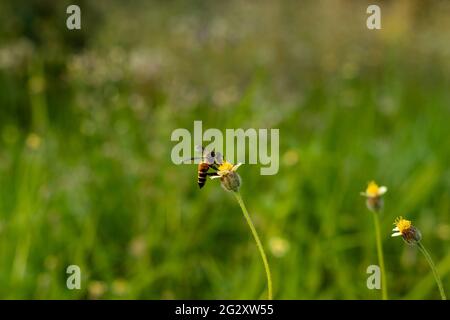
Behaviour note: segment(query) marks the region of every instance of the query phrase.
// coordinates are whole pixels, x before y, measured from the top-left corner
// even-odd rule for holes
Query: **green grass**
[[[266,283],[264,271],[248,228],[231,194],[225,193],[216,181],[209,181],[201,191],[196,185],[196,165],[175,166],[170,160],[170,133],[177,128],[193,128],[193,120],[202,120],[204,128],[280,128],[280,172],[274,176],[260,176],[258,165],[243,165],[238,169],[243,181],[241,192],[269,257],[275,299],[379,299],[380,292],[366,289],[366,267],[378,263],[371,216],[360,193],[371,179],[389,187],[380,223],[390,298],[439,299],[439,294],[426,261],[417,251],[390,237],[394,217],[401,215],[409,219],[423,232],[423,242],[433,257],[446,290],[450,289],[450,141],[449,4],[434,2],[425,11],[421,4],[412,2],[383,7],[383,30],[371,32],[365,28],[365,4],[343,2],[325,7],[314,1],[248,4],[238,2],[204,5],[176,1],[170,4],[138,2],[129,7],[119,4],[84,4],[82,31],[76,35],[64,29],[65,9],[63,4],[49,8],[37,2],[25,6],[19,3],[0,4],[0,298],[50,298],[243,299],[264,298]],[[82,269],[82,290],[67,290],[65,268],[74,263]],[[288,244],[280,257],[269,244],[279,237]]]

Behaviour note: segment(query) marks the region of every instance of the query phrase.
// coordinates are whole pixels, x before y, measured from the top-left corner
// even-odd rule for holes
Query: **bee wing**
[[[204,147],[201,145],[197,145],[195,146],[195,150],[198,154],[199,153],[203,154],[204,150]]]
[[[223,156],[220,152],[216,152],[215,155],[215,159],[216,163],[221,164],[223,163]]]
[[[193,158],[189,158],[182,160],[181,164],[182,163],[184,163],[191,162],[191,163],[195,160],[201,160],[204,158],[200,157],[191,157]]]

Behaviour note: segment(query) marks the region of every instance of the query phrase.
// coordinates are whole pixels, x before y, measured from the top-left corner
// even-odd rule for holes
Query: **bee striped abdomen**
[[[198,184],[201,189],[205,184],[207,179],[207,173],[209,169],[209,165],[206,163],[203,162],[198,165]]]

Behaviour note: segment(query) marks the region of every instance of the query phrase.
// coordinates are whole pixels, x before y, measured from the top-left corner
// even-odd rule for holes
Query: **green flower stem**
[[[268,262],[266,255],[259,237],[245,205],[239,192],[233,192],[241,208],[245,218],[250,228],[257,246],[263,262],[266,274],[267,279],[268,295],[268,300],[272,300],[272,284],[270,268]]]
[[[376,239],[377,249],[378,259],[381,271],[382,299],[384,300],[388,300],[387,285],[384,261],[383,251],[381,238],[380,229],[380,221],[378,213],[374,212],[373,213],[374,220]]]
[[[425,257],[431,268],[436,282],[439,289],[442,300],[446,300],[446,296],[443,287],[442,283],[436,268],[433,262],[431,257],[428,252],[420,241],[418,242],[417,243],[418,247]]]

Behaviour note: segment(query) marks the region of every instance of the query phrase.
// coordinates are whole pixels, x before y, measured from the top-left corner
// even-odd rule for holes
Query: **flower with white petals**
[[[383,202],[382,195],[384,195],[387,191],[387,187],[385,186],[378,186],[376,182],[374,181],[370,181],[365,191],[360,193],[363,196],[367,198],[366,202],[367,206],[371,211],[378,212],[383,208]]]
[[[370,198],[380,197],[381,196],[387,192],[387,187],[385,186],[378,186],[376,182],[374,181],[370,181],[372,182],[369,182],[368,186],[365,191],[360,193],[363,196]]]
[[[225,161],[219,165],[218,170],[214,176],[211,176],[211,179],[215,179],[219,178],[221,179],[221,183],[224,189],[228,191],[232,191],[237,192],[241,184],[241,179],[239,175],[238,175],[236,171],[239,167],[241,163],[234,165],[227,161]]]
[[[420,241],[422,236],[421,235],[420,231],[412,225],[411,221],[407,220],[402,217],[397,217],[394,223],[395,227],[392,231],[393,231],[392,237],[402,236],[402,237],[406,243],[410,244],[414,244]]]

